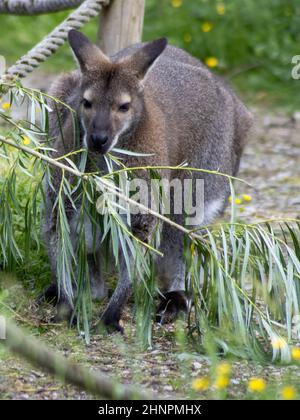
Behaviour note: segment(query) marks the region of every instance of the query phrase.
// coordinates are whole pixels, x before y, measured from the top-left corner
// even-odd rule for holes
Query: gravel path
[[[249,141],[242,159],[239,177],[250,183],[254,187],[251,188],[241,184],[237,185],[237,192],[241,194],[243,193],[250,194],[253,198],[251,202],[241,208],[243,212],[239,212],[240,216],[249,220],[285,218],[297,218],[300,214],[300,195],[299,191],[300,181],[300,114],[295,112],[293,117],[289,117],[283,114],[270,115],[263,110],[254,110],[255,120],[254,132]]]

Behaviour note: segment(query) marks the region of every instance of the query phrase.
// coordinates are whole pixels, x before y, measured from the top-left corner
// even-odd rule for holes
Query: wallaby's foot
[[[57,284],[54,282],[53,282],[39,295],[36,301],[38,305],[40,305],[45,302],[52,303],[50,304],[56,305],[58,300],[58,293]]]
[[[60,323],[66,320],[73,327],[76,323],[76,317],[73,317],[73,310],[71,306],[67,300],[63,299],[58,302],[58,292],[57,283],[53,282],[40,294],[36,300],[37,304],[40,305],[46,302],[51,304],[55,307],[56,311],[56,315],[51,318],[51,322],[56,323]]]
[[[164,297],[161,297],[161,301],[158,307],[156,315],[156,321],[161,324],[171,323],[176,319],[180,312],[187,313],[187,299],[183,291],[172,291],[164,294]]]
[[[124,328],[121,326],[120,321],[120,315],[119,313],[115,313],[108,310],[106,310],[101,317],[100,323],[104,326],[105,330],[109,333],[118,332],[122,334],[124,334]]]

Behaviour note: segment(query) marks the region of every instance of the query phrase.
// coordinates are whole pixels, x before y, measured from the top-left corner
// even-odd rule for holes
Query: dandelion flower
[[[216,388],[220,390],[227,388],[230,382],[229,377],[225,375],[221,375],[217,377],[215,384]]]
[[[281,395],[284,400],[294,400],[296,397],[296,391],[294,387],[290,386],[285,386],[281,391]]]
[[[171,0],[171,3],[174,8],[178,8],[182,6],[183,2],[183,0]]]
[[[186,33],[184,35],[184,42],[186,43],[190,43],[192,40],[192,36],[190,35],[192,34]]]
[[[30,140],[27,136],[23,136],[23,138],[22,143],[27,146],[28,145],[30,144]]]
[[[210,32],[213,28],[213,24],[210,22],[204,22],[201,26],[202,31],[205,33]]]
[[[245,194],[243,194],[242,197],[244,201],[249,202],[253,199],[252,198],[251,195]]]
[[[208,377],[203,377],[195,379],[192,383],[192,386],[193,390],[198,391],[204,391],[208,389],[210,385],[210,381]]]
[[[2,108],[5,110],[6,110],[10,109],[11,105],[9,104],[11,103],[5,102],[2,104]]]
[[[243,201],[239,198],[236,198],[235,200],[235,204],[240,205],[242,202]]]
[[[292,358],[295,360],[300,360],[300,347],[294,347],[291,352]]]
[[[215,57],[207,57],[205,61],[206,65],[210,68],[214,68],[218,66],[218,59]]]
[[[216,372],[217,370],[217,374],[221,376],[222,375],[230,375],[231,371],[231,365],[227,362],[221,362],[217,367]]]
[[[226,12],[226,8],[224,3],[220,3],[216,5],[216,10],[219,15],[224,15]]]
[[[248,386],[248,390],[252,392],[260,392],[264,391],[266,387],[266,383],[264,379],[262,378],[251,378],[249,381]]]

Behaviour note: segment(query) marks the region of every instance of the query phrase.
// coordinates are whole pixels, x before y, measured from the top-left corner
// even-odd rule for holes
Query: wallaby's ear
[[[97,66],[97,65],[101,65],[101,62],[109,62],[108,57],[102,53],[100,49],[94,44],[84,35],[80,32],[76,30],[70,30],[68,34],[68,40],[71,47],[82,71],[86,71]]]
[[[131,57],[125,62],[129,64],[133,71],[137,74],[138,78],[143,79],[151,66],[164,50],[167,45],[167,38],[162,38],[148,43],[131,56]]]

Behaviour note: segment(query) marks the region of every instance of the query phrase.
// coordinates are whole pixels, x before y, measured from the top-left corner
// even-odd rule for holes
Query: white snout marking
[[[87,147],[87,132],[86,127],[84,123],[83,119],[81,119],[81,122],[84,133],[83,139],[83,143],[84,147]]]
[[[118,132],[120,133],[117,133],[113,139],[112,143],[110,147],[107,152],[111,151],[117,144],[120,137],[129,127],[130,126],[129,122],[126,122],[126,123],[123,128]]]

